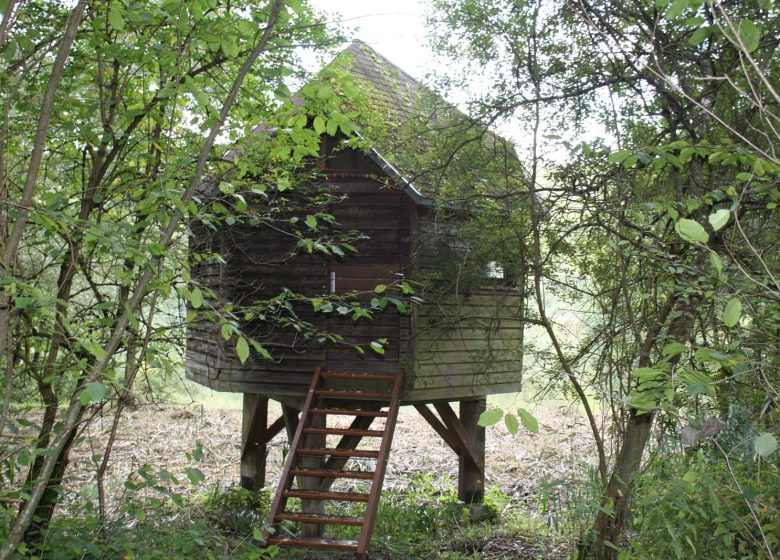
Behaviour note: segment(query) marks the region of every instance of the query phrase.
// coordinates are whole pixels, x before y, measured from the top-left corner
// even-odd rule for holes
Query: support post
[[[267,430],[268,398],[259,395],[244,393],[243,398],[242,431],[242,450],[240,468],[240,483],[243,488],[255,491],[262,489],[265,484],[267,449],[267,439],[265,438]]]
[[[460,400],[460,419],[472,449],[476,453],[479,466],[462,454],[459,457],[458,495],[460,500],[467,504],[482,503],[484,496],[485,435],[485,428],[478,425],[479,416],[486,410],[486,397],[476,399]]]
[[[301,500],[301,508],[303,513],[325,515],[325,500]],[[300,468],[322,469],[324,465],[324,457],[312,456],[300,456],[299,461]],[[310,448],[325,448],[327,435],[323,434],[305,434],[305,447]],[[320,491],[320,479],[315,477],[302,477],[297,477],[299,489]],[[324,532],[324,526],[320,524],[302,524],[302,537],[321,537]],[[324,428],[327,422],[324,415],[313,415],[310,420],[309,427],[316,428]]]

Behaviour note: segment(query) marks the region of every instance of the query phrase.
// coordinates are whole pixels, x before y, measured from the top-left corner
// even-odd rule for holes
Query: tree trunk
[[[632,496],[631,485],[640,465],[648,441],[650,437],[654,417],[652,413],[639,413],[634,409],[630,414],[624,440],[602,502],[602,508],[594,521],[594,530],[596,537],[594,550],[590,550],[587,545],[581,553],[580,558],[594,558],[600,560],[612,559],[616,557],[617,551],[606,543],[617,544],[623,540]]]

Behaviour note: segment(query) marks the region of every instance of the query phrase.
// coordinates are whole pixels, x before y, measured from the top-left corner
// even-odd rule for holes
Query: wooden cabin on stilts
[[[216,320],[193,321],[188,330],[186,377],[215,390],[244,393],[240,484],[255,491],[266,486],[267,443],[285,429],[290,446],[271,511],[268,544],[352,551],[356,558],[366,558],[399,407],[413,406],[452,450],[459,463],[458,495],[468,505],[482,500],[485,475],[485,430],[477,424],[489,394],[515,392],[521,389],[524,301],[519,270],[509,270],[498,240],[483,240],[483,250],[466,234],[470,212],[462,201],[479,197],[480,189],[461,199],[445,188],[438,189],[439,182],[454,182],[451,176],[418,173],[411,162],[431,155],[446,132],[431,126],[453,120],[442,113],[458,111],[433,95],[440,108],[421,102],[428,90],[362,42],[354,42],[336,61],[377,107],[391,130],[384,140],[369,147],[349,147],[343,134],[322,133],[316,190],[332,196],[326,207],[334,225],[357,233],[353,251],[343,255],[308,252],[297,237],[263,221],[222,226],[214,231],[193,223],[193,252],[218,254],[220,258],[192,261],[192,281],[213,295],[209,306],[235,309],[259,299],[275,312],[240,315],[240,330],[247,339],[261,342],[265,353],[254,352],[240,361],[231,328]],[[479,141],[479,150],[497,168],[517,160],[500,138],[490,135]],[[355,526],[354,540],[327,538],[327,529],[334,525]],[[430,127],[404,143],[399,140],[402,125]],[[332,504],[364,504],[361,514],[348,516]],[[269,399],[280,402],[281,417],[269,418]],[[458,172],[456,166],[469,164],[461,159],[452,163],[460,179],[467,179],[469,171]],[[356,310],[361,306],[374,310],[368,318]],[[307,210],[290,210],[304,221]],[[301,304],[291,293],[310,298]],[[490,179],[484,176],[476,179],[483,187]],[[343,306],[331,301],[344,296]],[[478,225],[469,235],[480,236]]]

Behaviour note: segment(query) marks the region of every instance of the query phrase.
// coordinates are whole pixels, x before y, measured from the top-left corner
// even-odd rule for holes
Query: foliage
[[[746,447],[769,456],[775,446],[778,423],[776,411],[780,366],[776,352],[777,260],[778,137],[774,125],[778,112],[776,38],[779,13],[769,2],[726,3],[693,1],[555,3],[500,0],[493,2],[440,2],[431,21],[440,52],[463,61],[464,77],[490,75],[490,88],[471,104],[475,116],[486,120],[511,119],[532,136],[527,146],[527,176],[532,195],[530,235],[524,237],[525,258],[534,287],[535,319],[550,340],[546,357],[552,386],[569,386],[586,408],[600,459],[603,497],[593,525],[594,543],[586,534],[583,556],[616,557],[634,515],[658,521],[631,502],[631,487],[641,483],[640,467],[648,449],[655,462],[675,464],[673,430],[699,429],[712,414],[731,426],[742,424],[742,439],[701,467],[723,482],[722,469]],[[548,304],[546,292],[567,303],[584,327],[581,336],[569,336]],[[745,519],[733,509],[723,509],[733,515],[731,531],[746,521],[761,538],[751,553],[771,555],[771,544],[758,514]],[[600,428],[588,394],[598,394],[613,417],[611,431]],[[588,124],[600,124],[605,140],[577,138]],[[759,463],[744,462],[738,480],[751,480]],[[744,499],[748,508],[778,509],[775,495],[766,504]],[[569,153],[556,161],[544,157],[557,144]],[[747,419],[735,416],[735,410],[747,411]]]

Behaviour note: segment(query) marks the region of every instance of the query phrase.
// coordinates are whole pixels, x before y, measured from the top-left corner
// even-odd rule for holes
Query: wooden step
[[[388,411],[382,411],[342,409],[320,408],[314,408],[310,410],[310,414],[329,415],[357,416],[388,417]]]
[[[336,390],[320,389],[315,392],[317,396],[325,398],[335,398],[358,399],[379,399],[388,400],[391,398],[391,394],[386,392],[351,391],[352,390]]]
[[[372,437],[381,437],[385,434],[383,430],[364,430],[352,429],[330,428],[305,428],[302,433],[309,434],[342,435],[347,436]]]
[[[283,492],[283,496],[290,498],[297,498],[309,500],[325,500],[342,501],[367,502],[369,498],[369,494],[348,492],[321,492],[314,490],[307,490],[291,489]]]
[[[358,380],[381,381],[389,382],[395,379],[395,375],[381,374],[360,373],[340,372],[324,372],[320,375],[327,379],[337,379]]]
[[[358,547],[357,541],[319,538],[311,537],[300,537],[296,538],[288,537],[268,537],[266,540],[267,544],[283,547],[296,547],[320,549],[327,549],[349,551],[356,551]]]
[[[374,476],[374,472],[368,471],[344,470],[312,469],[291,469],[290,474],[294,476],[301,476],[321,478],[340,478],[353,479],[372,480]]]
[[[376,458],[379,456],[379,451],[367,450],[324,448],[300,448],[296,451],[299,455],[318,456],[349,457]]]
[[[290,512],[284,512],[276,516],[275,521],[288,521],[300,523],[319,524],[327,524],[351,526],[359,526],[363,524],[363,517],[353,517],[333,516],[321,514]]]

